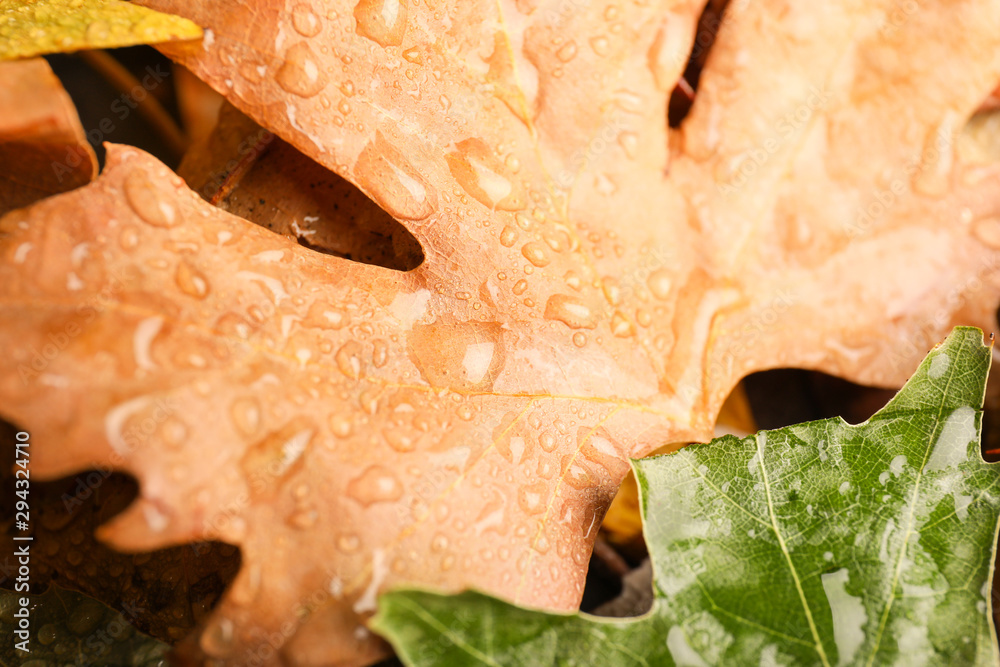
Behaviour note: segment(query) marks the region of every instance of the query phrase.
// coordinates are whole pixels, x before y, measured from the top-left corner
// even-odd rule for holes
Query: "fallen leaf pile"
[[[743,374],[780,365],[820,369],[863,383],[902,384],[928,347],[958,323],[994,328],[1000,242],[1000,163],[984,112],[966,124],[1000,80],[1000,4],[927,2],[908,15],[890,2],[780,5],[734,1],[727,9],[688,115],[677,130],[667,128],[666,103],[688,59],[701,6],[692,2],[460,2],[433,7],[394,0],[223,3],[144,0],[140,4],[188,18],[205,29],[202,41],[161,46],[255,121],[371,198],[419,243],[423,262],[404,272],[321,253],[212,206],[155,159],[136,149],[110,145],[104,171],[94,183],[7,214],[0,229],[0,414],[32,432],[34,475],[52,477],[109,465],[135,475],[141,488],[135,504],[101,531],[110,544],[133,551],[214,538],[241,547],[242,570],[199,634],[179,648],[187,657],[302,665],[365,664],[388,649],[360,624],[375,611],[378,593],[402,583],[454,590],[472,586],[522,604],[569,611],[579,603],[590,550],[605,510],[634,458],[665,444],[707,439],[722,400]]]
[[[978,329],[958,330],[926,359],[897,397],[864,424],[852,426],[837,418],[760,433],[738,441],[731,436],[635,463],[642,491],[644,527],[654,569],[655,608],[641,618],[615,621],[584,615],[558,615],[522,609],[472,591],[451,597],[422,592],[393,591],[383,596],[373,627],[390,639],[407,665],[622,665],[997,664],[996,639],[988,610],[1000,506],[998,470],[981,459],[979,440],[985,384],[992,354]]]

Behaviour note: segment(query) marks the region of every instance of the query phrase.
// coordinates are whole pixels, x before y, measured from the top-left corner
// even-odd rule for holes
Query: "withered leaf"
[[[76,188],[92,180],[97,172],[96,156],[88,143],[72,102],[47,63],[42,58],[16,62],[0,62],[0,214],[28,204],[47,196]]]
[[[148,6],[186,16],[207,29],[202,43],[163,47],[260,124],[358,187],[419,240],[425,261],[404,273],[321,254],[209,206],[151,158],[135,150],[113,149],[106,172],[94,185],[5,217],[0,252],[0,341],[11,352],[0,364],[0,400],[4,414],[33,429],[39,473],[56,475],[111,460],[140,479],[141,499],[102,533],[114,544],[135,550],[212,537],[241,546],[244,568],[202,632],[185,650],[238,663],[249,655],[301,664],[360,664],[385,650],[357,623],[375,610],[377,592],[400,582],[454,590],[472,585],[523,604],[566,610],[577,604],[596,527],[632,457],[668,443],[704,439],[727,392],[746,372],[777,366],[806,366],[875,384],[901,384],[929,346],[956,323],[993,327],[1000,242],[1000,170],[993,158],[955,148],[965,122],[1000,81],[1000,6],[986,1],[929,5],[896,24],[891,3],[782,6],[737,2],[728,9],[689,115],[675,133],[666,126],[666,102],[691,51],[699,3],[462,2],[434,8],[387,0],[285,4],[145,1]],[[31,366],[44,345],[74,323],[79,329],[40,370]]]

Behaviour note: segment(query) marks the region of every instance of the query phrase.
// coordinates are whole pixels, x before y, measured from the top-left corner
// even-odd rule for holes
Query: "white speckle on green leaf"
[[[928,472],[943,470],[964,462],[967,458],[968,444],[978,437],[975,421],[976,410],[968,406],[963,406],[955,409],[947,418],[926,465],[923,471]]]
[[[939,352],[931,361],[928,372],[928,376],[932,379],[938,379],[946,373],[950,365],[950,358],[948,354],[944,352]]]
[[[845,588],[849,580],[849,574],[847,568],[841,568],[835,572],[821,575],[822,584],[828,600],[833,620],[834,640],[838,655],[838,667],[852,662],[865,639],[864,626],[867,621],[867,615],[861,598],[850,595]]]
[[[690,645],[684,632],[679,626],[674,626],[670,628],[666,641],[668,649],[677,667],[709,667],[704,661]]]

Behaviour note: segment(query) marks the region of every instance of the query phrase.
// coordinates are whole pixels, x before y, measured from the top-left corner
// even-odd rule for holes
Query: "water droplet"
[[[321,67],[320,62],[310,48],[307,42],[301,42],[289,48],[286,54],[284,62],[279,69],[276,75],[277,82],[286,91],[301,97],[313,97],[326,86],[327,78]]]
[[[621,302],[621,290],[619,285],[617,279],[606,275],[601,282],[602,291],[604,292],[605,297],[611,305],[618,306]]]
[[[433,387],[450,387],[463,390],[489,391],[502,370],[506,357],[503,345],[501,325],[495,322],[471,322],[448,324],[415,325],[407,337],[407,347],[410,358],[417,367],[424,379]]]
[[[329,419],[329,423],[332,433],[340,438],[345,438],[351,435],[353,428],[353,423],[349,416],[341,414],[334,414]]]
[[[360,548],[361,542],[360,538],[356,535],[351,533],[345,533],[338,536],[336,543],[337,548],[344,553],[354,553]]]
[[[521,279],[516,282],[512,288],[512,292],[516,295],[520,296],[522,294],[527,290],[528,284],[525,279]]]
[[[350,378],[358,378],[362,376],[364,366],[362,358],[363,349],[360,343],[356,341],[347,341],[338,351],[335,356],[335,360],[340,371],[346,376]]]
[[[119,243],[123,250],[131,250],[139,246],[140,237],[138,229],[133,225],[126,225],[121,230],[119,234]]]
[[[250,437],[256,434],[260,424],[260,411],[256,400],[252,398],[240,398],[233,402],[230,408],[230,415],[236,428],[243,436]]]
[[[372,40],[384,47],[400,45],[406,30],[407,4],[404,0],[360,0],[354,11],[354,17],[357,23],[357,34]]]
[[[399,151],[386,140],[380,132],[376,132],[375,139],[370,142],[361,153],[355,166],[355,175],[359,183],[385,211],[394,217],[407,220],[420,220],[429,216],[436,208],[435,198],[418,172]]]
[[[512,173],[518,173],[520,169],[520,162],[518,158],[513,154],[509,154],[505,160],[505,164],[508,170]]]
[[[411,47],[403,52],[403,58],[409,62],[415,64],[422,64],[422,57],[420,52],[417,47]]]
[[[573,334],[572,339],[574,344],[578,347],[584,347],[587,343],[587,336],[582,332],[577,332]]]
[[[508,225],[502,229],[499,239],[501,244],[505,247],[512,247],[516,241],[517,237],[517,231],[512,227]]]
[[[670,271],[665,268],[661,268],[652,272],[647,279],[647,285],[652,293],[657,299],[666,300],[671,296],[672,278]]]
[[[457,151],[448,154],[446,158],[451,172],[463,189],[488,208],[510,211],[515,211],[525,208],[525,197],[520,187],[507,176],[506,169],[500,162],[489,147],[482,140],[473,138],[457,143]]]
[[[376,414],[378,410],[378,402],[381,397],[382,392],[382,388],[378,386],[372,386],[362,391],[358,398],[360,408],[370,415]]]
[[[290,421],[280,428],[266,435],[247,449],[242,458],[240,464],[246,478],[254,483],[249,485],[251,496],[257,499],[273,499],[283,481],[303,466],[302,455],[309,447],[317,430],[315,424],[305,417],[299,417]]]
[[[608,38],[602,35],[591,38],[589,43],[596,54],[603,57],[609,53],[610,49],[610,44]]]
[[[595,488],[599,486],[601,481],[591,469],[578,458],[574,461],[570,462],[567,461],[568,455],[563,460],[564,471],[562,479],[568,484],[574,488],[581,489]]]
[[[147,223],[155,227],[167,228],[175,226],[181,222],[181,215],[174,203],[166,200],[161,190],[154,186],[147,172],[142,169],[135,169],[129,173],[124,182],[124,191],[129,204],[140,218]]]
[[[544,319],[560,321],[573,329],[579,329],[583,328],[590,329],[597,328],[597,318],[589,306],[579,299],[568,295],[557,294],[551,296],[547,301],[544,314]]]
[[[622,132],[618,137],[618,142],[629,159],[634,159],[636,156],[638,148],[638,136],[632,132]]]
[[[316,302],[310,309],[307,316],[301,324],[308,327],[338,330],[348,323],[348,317],[342,312],[330,307],[326,303],[320,302]]]
[[[401,428],[389,428],[382,431],[383,436],[388,444],[396,451],[402,453],[412,452],[416,446],[416,440],[409,431]]]
[[[676,84],[688,59],[690,47],[690,42],[687,36],[692,28],[690,20],[676,13],[664,12],[662,19],[662,23],[653,44],[648,53],[647,66],[652,73],[656,84],[659,89],[665,91],[671,90]]]
[[[581,289],[582,285],[582,280],[580,276],[575,271],[571,270],[564,275],[564,279],[567,285],[573,289],[577,290]]]
[[[539,437],[539,444],[544,451],[548,453],[554,451],[558,443],[554,433],[550,430],[544,430]]]
[[[380,338],[372,341],[372,345],[376,348],[372,352],[372,362],[375,366],[375,368],[383,368],[389,360],[389,344]]]
[[[315,525],[318,519],[318,512],[315,508],[309,507],[307,508],[298,509],[288,516],[286,520],[286,524],[296,529],[305,530]]]
[[[44,625],[38,630],[37,637],[38,642],[44,646],[52,644],[58,637],[58,630],[54,624],[49,623]],[[41,664],[42,663],[36,663],[36,667]],[[30,661],[34,663],[36,661]]]
[[[376,503],[397,501],[403,494],[403,488],[397,477],[390,469],[380,465],[371,465],[362,474],[349,482],[346,491],[349,496],[366,507]]]
[[[556,225],[551,228],[547,229],[543,232],[543,238],[547,246],[553,251],[559,253],[563,252],[574,247],[574,241],[567,232],[565,228],[560,225]]]
[[[608,197],[613,196],[617,191],[617,186],[613,180],[606,173],[600,173],[595,176],[594,183],[595,190],[602,195]]]
[[[556,53],[559,60],[565,63],[570,61],[577,55],[577,47],[575,41],[571,40],[561,47]]]
[[[619,311],[616,311],[612,318],[611,327],[613,335],[624,338],[633,336],[635,332],[633,324]]]
[[[178,264],[175,276],[175,281],[179,289],[184,293],[198,299],[202,299],[206,297],[209,291],[209,283],[203,274],[189,264],[189,262],[183,260]]]
[[[175,417],[171,416],[164,421],[160,428],[160,435],[166,445],[173,448],[183,445],[188,434],[188,429],[184,422]]]
[[[199,643],[201,648],[207,655],[217,658],[224,658],[232,651],[233,645],[233,623],[230,619],[221,618],[210,624],[202,633]]]
[[[532,241],[525,244],[521,250],[523,256],[527,259],[535,266],[540,268],[548,265],[551,261],[546,251],[545,246],[541,243],[536,241]]]
[[[471,406],[467,404],[463,404],[458,407],[457,414],[462,421],[471,421],[474,416],[474,410]]]
[[[435,553],[440,553],[446,550],[449,545],[449,541],[446,535],[442,533],[437,533],[433,538],[431,544],[431,550]]]
[[[106,612],[99,601],[87,599],[77,603],[66,620],[66,628],[75,635],[82,637],[91,633],[95,630],[104,618]]]
[[[641,308],[636,310],[636,320],[640,326],[647,327],[652,323],[652,318],[650,313],[646,310]]]
[[[955,154],[954,148],[956,135],[963,122],[958,112],[951,110],[946,112],[941,122],[935,127],[928,131],[925,137],[920,167],[912,177],[911,184],[914,190],[921,194],[937,197],[942,196],[948,191]]]
[[[305,3],[299,3],[292,9],[292,21],[294,29],[300,34],[306,37],[312,37],[318,34],[322,27],[318,16],[314,13],[309,5]]]
[[[994,249],[1000,249],[1000,219],[994,218],[985,218],[976,222],[973,227],[973,233],[977,239]]]
[[[240,605],[247,605],[254,601],[261,589],[262,575],[262,567],[256,563],[247,564],[245,571],[240,574],[234,582],[230,595],[233,602]]]
[[[101,42],[108,39],[110,35],[110,27],[108,23],[104,21],[97,20],[90,23],[86,26],[85,36],[88,42]]]
[[[545,510],[546,504],[548,497],[548,485],[544,482],[537,482],[520,487],[517,492],[517,505],[527,514],[539,514]]]

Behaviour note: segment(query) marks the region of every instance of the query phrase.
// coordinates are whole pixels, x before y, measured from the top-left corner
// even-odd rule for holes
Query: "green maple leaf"
[[[520,608],[472,591],[448,597],[421,591],[393,591],[382,596],[373,627],[391,642],[407,665],[872,665],[997,664],[998,656],[989,603],[1000,502],[997,468],[982,461],[979,448],[982,407],[991,354],[978,329],[961,328],[933,351],[894,399],[868,421],[855,427],[835,418],[760,433],[742,440],[729,436],[673,454],[633,462],[641,490],[644,529],[653,564],[655,603],[651,612],[636,619],[602,619],[582,614],[554,614]]]

